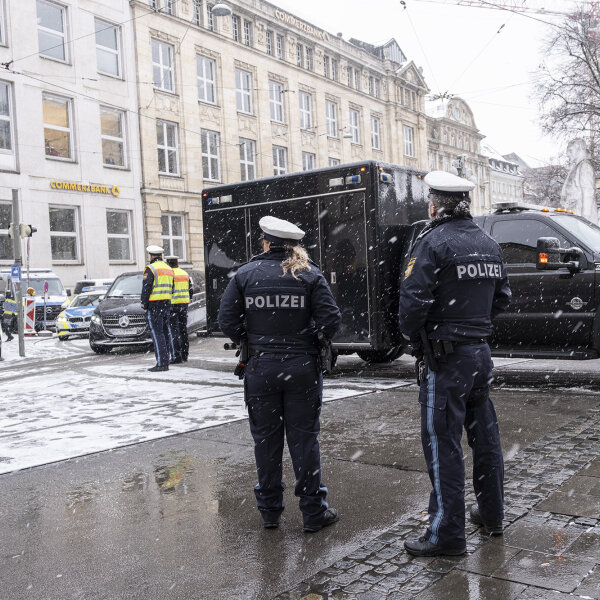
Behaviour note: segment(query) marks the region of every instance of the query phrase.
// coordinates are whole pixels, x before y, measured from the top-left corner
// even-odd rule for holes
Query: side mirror
[[[72,294],[71,289],[67,289],[66,292],[68,297],[70,297]]]
[[[571,274],[580,272],[585,264],[585,256],[583,252],[580,248],[574,247],[565,249],[560,247],[560,243],[557,238],[547,237],[542,237],[537,240],[537,257],[536,268],[539,270],[549,270],[568,269]]]

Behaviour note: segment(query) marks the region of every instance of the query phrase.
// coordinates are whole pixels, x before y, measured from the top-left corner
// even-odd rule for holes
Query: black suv
[[[598,291],[600,280],[600,227],[570,211],[516,203],[497,204],[493,214],[475,217],[475,221],[498,242],[503,251],[513,297],[509,309],[494,320],[495,332],[490,342],[497,348],[511,348],[505,353],[514,356],[561,356],[573,358],[590,358],[600,355],[600,295]]]
[[[114,281],[97,308],[91,318],[89,340],[91,349],[98,354],[108,353],[113,347],[128,346],[152,346],[152,341],[145,312],[142,308],[140,301],[143,277],[143,272],[130,272],[118,276]],[[188,333],[197,332],[206,327],[205,287],[203,274],[199,271],[193,270],[189,272],[192,283],[193,295],[188,308]]]

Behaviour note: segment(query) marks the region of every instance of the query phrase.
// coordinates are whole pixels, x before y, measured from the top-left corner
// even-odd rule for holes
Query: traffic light
[[[31,237],[37,230],[37,228],[31,225],[20,223],[19,228],[20,237],[22,238]]]

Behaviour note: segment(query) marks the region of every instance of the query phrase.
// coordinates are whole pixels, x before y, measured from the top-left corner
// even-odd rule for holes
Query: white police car
[[[104,298],[105,290],[96,290],[82,293],[74,297],[69,304],[58,316],[56,323],[56,329],[59,340],[65,340],[72,336],[85,336],[89,335],[90,320],[92,315],[100,300]]]

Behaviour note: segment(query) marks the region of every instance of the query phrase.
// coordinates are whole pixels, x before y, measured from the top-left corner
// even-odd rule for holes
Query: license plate
[[[119,330],[113,330],[111,333],[116,336],[122,337],[127,336],[132,336],[139,335],[139,333],[142,333],[137,329],[121,329]]]

